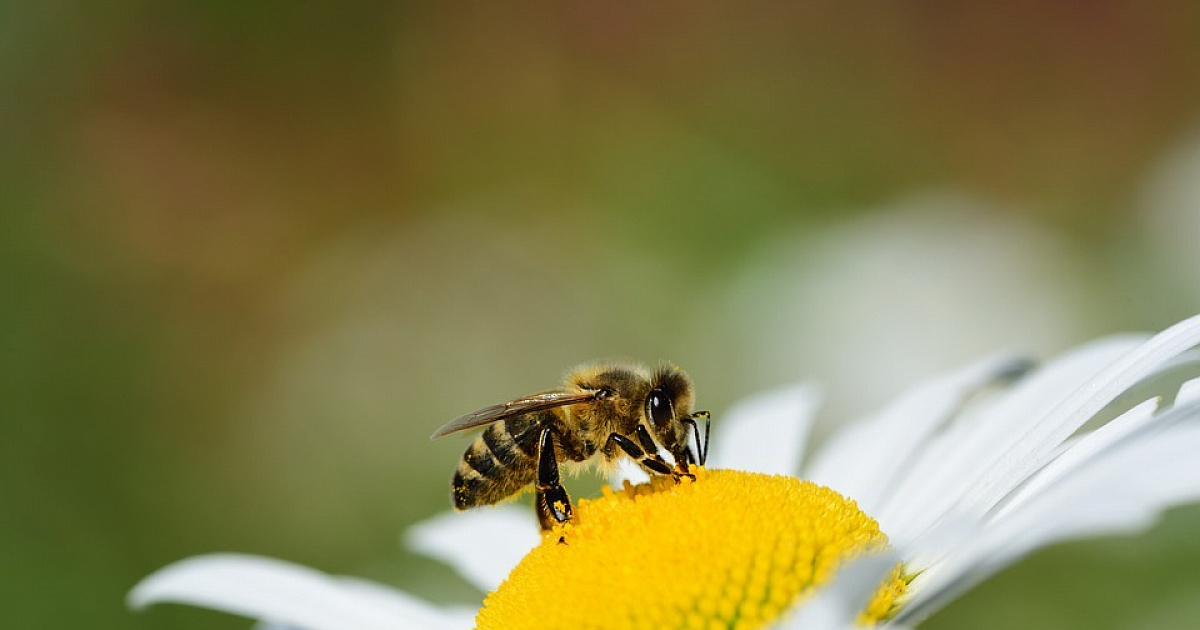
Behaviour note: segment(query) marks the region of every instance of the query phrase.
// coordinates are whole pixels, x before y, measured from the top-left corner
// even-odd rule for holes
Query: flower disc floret
[[[698,469],[696,480],[675,484],[669,478],[607,491],[599,499],[581,501],[571,522],[545,534],[542,541],[486,599],[476,621],[479,629],[543,628],[759,628],[779,618],[805,596],[830,579],[840,564],[851,557],[887,547],[887,539],[876,523],[852,502],[829,488],[793,478],[735,471]],[[906,585],[901,569],[896,567],[861,617],[868,622],[883,619],[893,610]]]

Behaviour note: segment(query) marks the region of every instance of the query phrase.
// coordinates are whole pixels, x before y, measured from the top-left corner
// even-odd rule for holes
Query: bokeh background
[[[990,351],[1018,348],[1043,357],[1104,332],[1159,329],[1200,309],[1200,6],[1186,2],[653,3],[107,2],[61,1],[0,5],[0,611],[11,628],[246,628],[245,619],[168,605],[135,615],[124,608],[123,595],[140,577],[179,557],[220,550],[253,552],[383,581],[441,602],[479,600],[451,571],[402,550],[398,537],[408,525],[448,508],[448,479],[465,440],[427,441],[430,430],[462,412],[551,385],[573,363],[601,356],[673,361],[692,372],[703,406],[719,412],[740,397],[795,379],[821,382],[827,399],[821,430],[871,410],[913,381]],[[1180,628],[1200,618],[1200,509],[1183,508],[1145,536],[1070,544],[1042,552],[985,584],[929,621],[927,628]]]

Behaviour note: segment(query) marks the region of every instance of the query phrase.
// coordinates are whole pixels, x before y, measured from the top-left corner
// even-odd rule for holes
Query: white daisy
[[[435,606],[393,589],[351,578],[334,577],[276,560],[228,554],[189,558],[151,575],[134,588],[128,599],[135,609],[157,602],[191,603],[253,617],[271,626],[320,630],[404,628],[533,627],[555,623],[566,625],[840,628],[866,623],[892,628],[913,625],[957,595],[1034,550],[1061,540],[1146,528],[1169,506],[1200,499],[1200,379],[1156,393],[1172,371],[1200,363],[1192,348],[1200,344],[1199,315],[1152,337],[1129,335],[1094,341],[1025,374],[1021,360],[991,358],[918,386],[875,415],[836,433],[801,467],[801,455],[818,401],[813,389],[801,386],[761,395],[718,416],[709,468],[695,483],[629,486],[579,505],[565,545],[556,544],[560,531],[541,544],[529,511],[512,506],[439,516],[412,529],[408,542],[417,551],[445,561],[489,595],[483,611]],[[780,475],[798,475],[837,492]],[[1117,414],[1102,424],[1100,414]]]

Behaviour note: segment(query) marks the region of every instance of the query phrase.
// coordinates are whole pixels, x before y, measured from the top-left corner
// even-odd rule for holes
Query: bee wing
[[[430,436],[432,440],[456,432],[489,424],[510,417],[557,407],[593,401],[597,397],[597,392],[577,392],[549,391],[487,407],[461,416],[449,422],[438,429]]]

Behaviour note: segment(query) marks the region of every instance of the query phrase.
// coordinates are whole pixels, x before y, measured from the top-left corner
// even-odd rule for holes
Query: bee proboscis
[[[581,365],[569,372],[560,388],[489,406],[450,421],[432,434],[431,439],[485,425],[485,429],[472,443],[460,461],[451,483],[456,510],[497,503],[533,485],[536,491],[535,506],[543,530],[572,519],[571,501],[560,480],[560,462],[611,462],[626,455],[652,475],[668,475],[677,480],[691,476],[689,464],[704,464],[707,456],[709,420],[707,411],[692,412],[693,390],[689,377],[679,368],[665,365],[653,371],[632,362]],[[702,439],[698,419],[706,420]],[[694,434],[695,452],[688,440]]]

